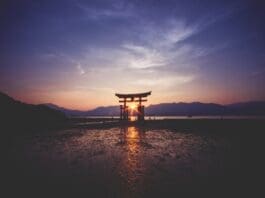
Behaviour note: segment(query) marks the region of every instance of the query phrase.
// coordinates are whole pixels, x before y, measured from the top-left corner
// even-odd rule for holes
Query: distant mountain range
[[[12,123],[15,119],[17,123],[24,124],[29,123],[37,125],[51,123],[57,123],[65,120],[65,115],[69,117],[72,116],[119,116],[119,106],[112,106],[98,107],[92,110],[84,111],[67,109],[50,103],[46,104],[35,105],[27,104],[17,101],[13,99],[7,95],[0,92],[0,118],[2,123]],[[227,105],[223,105],[211,103],[202,103],[198,102],[186,103],[182,102],[176,103],[163,103],[149,106],[145,108],[146,115],[151,116],[197,116],[224,115],[243,115],[247,116],[250,115],[261,116],[259,115],[265,116],[265,101],[252,101],[250,102],[244,102],[231,104]]]
[[[202,103],[198,102],[186,103],[182,102],[178,103],[164,103],[153,105],[146,107],[145,111],[146,115],[153,116],[189,116],[189,115],[193,116],[227,115],[265,115],[265,101],[253,101],[249,102],[237,103],[227,105],[223,105],[212,103]],[[84,111],[72,110],[60,107],[56,105],[52,104],[43,104],[49,107],[60,111],[64,113],[68,116],[119,116],[119,106],[111,106],[99,107],[92,110]]]
[[[60,111],[64,113],[65,115],[70,116],[115,116],[119,115],[119,106],[114,106],[98,107],[92,110],[84,111],[68,109],[63,107],[58,106],[54,104],[48,103],[44,104],[42,104],[49,107]]]

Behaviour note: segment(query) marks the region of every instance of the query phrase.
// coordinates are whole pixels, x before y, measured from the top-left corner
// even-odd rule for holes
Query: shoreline
[[[100,118],[91,119],[93,118],[85,119],[83,118],[78,120],[74,119],[70,119],[70,123],[69,127],[78,128],[89,128],[94,127],[96,128],[117,126],[137,126],[166,128],[169,127],[183,128],[187,127],[189,129],[199,127],[205,127],[209,126],[213,128],[226,127],[265,127],[264,120],[262,119],[250,119],[246,118],[242,119],[174,119],[152,120],[145,120],[144,122],[130,121],[121,121],[118,119],[110,119],[106,118],[98,119]]]

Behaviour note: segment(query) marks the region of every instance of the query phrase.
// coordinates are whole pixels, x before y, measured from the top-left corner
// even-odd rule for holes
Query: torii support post
[[[138,109],[137,118],[138,121],[143,121],[144,119],[144,106],[138,105]]]
[[[143,121],[144,119],[144,107],[142,104],[142,102],[146,102],[147,101],[146,97],[149,95],[151,95],[151,91],[148,92],[131,94],[120,94],[116,93],[115,95],[120,99],[123,99],[118,101],[121,103],[123,103],[123,105],[120,105],[120,120],[124,120],[128,121],[129,117],[129,110],[127,105],[126,104],[130,102],[139,102],[137,108],[137,120],[139,121]]]
[[[123,105],[120,105],[120,121],[122,119],[123,113]]]

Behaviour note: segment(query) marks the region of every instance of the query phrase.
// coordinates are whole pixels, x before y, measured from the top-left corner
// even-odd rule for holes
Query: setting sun
[[[130,104],[129,105],[129,109],[133,111],[137,109],[137,104],[133,103],[132,103]]]

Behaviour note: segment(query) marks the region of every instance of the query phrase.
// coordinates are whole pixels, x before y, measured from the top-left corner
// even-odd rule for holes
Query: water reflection
[[[129,193],[135,193],[136,189],[139,189],[139,185],[142,183],[145,170],[145,166],[143,164],[143,159],[142,146],[146,143],[145,132],[142,128],[138,128],[133,126],[131,127],[125,127],[120,129],[120,133],[119,144],[123,146],[124,146],[126,152],[125,155],[124,159],[122,161],[122,165],[120,171],[120,176],[122,177],[126,184],[127,189],[126,192]]]
[[[145,132],[144,128],[138,128],[134,126],[130,126],[132,127],[121,127],[120,130],[120,134],[119,143],[121,144],[130,146],[138,144],[142,144],[146,142],[145,133]]]

